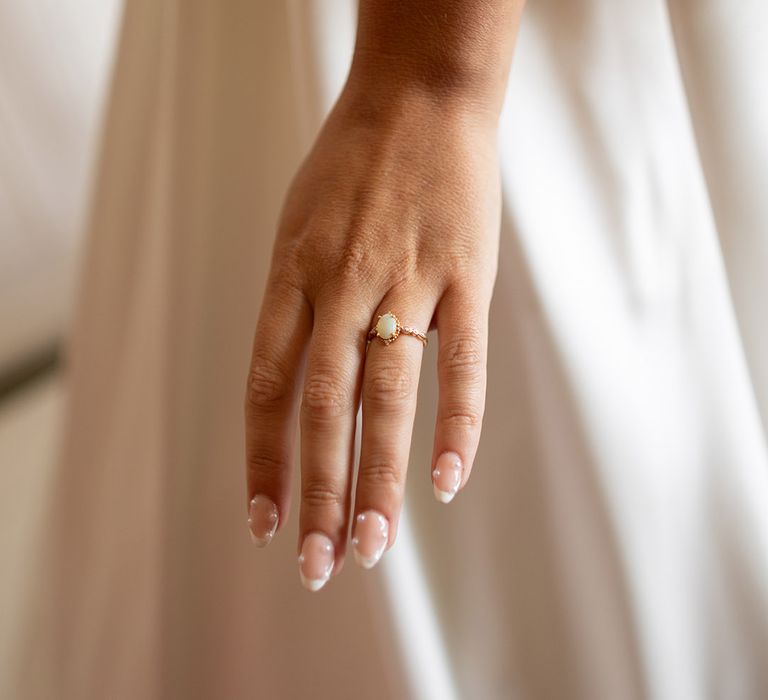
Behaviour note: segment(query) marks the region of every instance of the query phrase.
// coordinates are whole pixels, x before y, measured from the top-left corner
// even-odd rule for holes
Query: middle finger
[[[299,564],[302,583],[309,589],[315,591],[323,587],[335,570],[337,574],[344,558],[351,496],[351,479],[354,455],[354,437],[361,378],[360,326],[363,320],[355,317],[351,306],[338,299],[328,299],[317,301],[300,412],[301,440],[301,506],[300,511]]]

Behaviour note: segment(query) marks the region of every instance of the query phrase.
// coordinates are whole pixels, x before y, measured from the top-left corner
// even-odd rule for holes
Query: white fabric
[[[492,308],[489,391],[483,441],[469,487],[448,507],[433,502],[428,472],[436,391],[433,371],[424,372],[413,444],[407,510],[398,542],[373,574],[349,566],[320,595],[310,596],[298,586],[293,525],[264,552],[252,550],[244,527],[241,399],[251,337],[280,200],[288,179],[341,83],[351,47],[352,7],[347,3],[235,3],[129,0],[78,323],[72,346],[70,428],[41,566],[44,602],[32,617],[28,660],[11,687],[66,698],[348,698],[760,698],[768,695],[768,368],[767,293],[768,87],[765,74],[768,6],[758,1],[530,0],[519,42],[500,131],[505,206],[498,282]],[[435,365],[433,343],[424,355],[426,368]]]
[[[88,177],[93,159],[97,118],[111,59],[119,3],[115,0],[27,0],[13,3],[0,0],[0,373],[32,352],[59,340],[71,313],[73,281],[84,218]]]

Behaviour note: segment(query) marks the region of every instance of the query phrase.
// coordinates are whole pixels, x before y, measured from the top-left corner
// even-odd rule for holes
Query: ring
[[[402,334],[413,336],[419,340],[426,346],[428,341],[426,334],[420,332],[412,328],[403,326],[398,318],[392,311],[388,312],[378,317],[375,324],[368,333],[367,337],[366,350],[371,341],[375,338],[379,338],[386,346],[395,340]]]

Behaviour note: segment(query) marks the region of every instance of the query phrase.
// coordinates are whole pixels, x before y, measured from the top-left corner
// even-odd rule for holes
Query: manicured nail
[[[448,503],[453,499],[457,492],[461,483],[463,470],[461,460],[459,455],[453,452],[445,452],[440,455],[436,463],[435,468],[432,473],[433,486],[434,494],[437,500],[443,503]]]
[[[262,495],[256,495],[250,500],[248,522],[250,535],[253,543],[259,547],[264,547],[270,543],[275,533],[278,523],[278,509],[274,502],[267,497]]]
[[[299,559],[299,569],[301,581],[305,588],[311,591],[319,591],[329,579],[334,567],[334,546],[330,539],[324,534],[317,532],[312,532],[304,538]]]
[[[389,523],[383,515],[373,510],[369,510],[357,515],[352,541],[355,560],[364,568],[370,569],[378,562],[385,550],[388,540]]]

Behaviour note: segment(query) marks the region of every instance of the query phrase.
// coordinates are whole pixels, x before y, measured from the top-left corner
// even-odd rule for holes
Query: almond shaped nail
[[[333,571],[335,560],[335,553],[333,544],[329,537],[320,532],[312,532],[305,537],[302,543],[301,552],[298,559],[300,578],[303,586],[313,592],[321,589],[328,581]]]
[[[249,506],[248,525],[252,542],[259,547],[264,547],[272,541],[279,521],[279,516],[277,507],[273,501],[264,495],[258,494],[251,499]]]
[[[457,493],[462,481],[463,467],[461,459],[457,453],[453,452],[444,452],[439,456],[432,474],[433,487],[435,498],[442,503],[449,503]]]
[[[358,564],[367,569],[372,568],[380,559],[386,548],[388,541],[389,522],[380,512],[369,510],[357,515],[352,541],[354,557]]]

